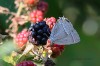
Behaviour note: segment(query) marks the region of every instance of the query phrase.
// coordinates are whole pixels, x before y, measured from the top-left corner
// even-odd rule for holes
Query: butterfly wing
[[[52,43],[55,43],[53,42],[61,39],[67,35],[67,34],[62,27],[62,25],[59,20],[58,20],[54,27],[53,28],[51,32],[50,38]],[[66,34],[66,35],[65,36],[65,34]]]
[[[68,34],[66,38],[66,36],[61,39],[59,39],[53,42],[55,44],[64,45],[68,45],[78,43],[80,40],[78,36],[80,35],[77,35],[76,31],[73,32],[75,33],[70,33],[69,36]]]
[[[52,31],[51,32],[50,38],[52,43],[57,44],[63,45],[61,44],[65,45],[74,44],[79,42],[80,40],[79,36],[77,32],[73,27],[73,26],[69,20],[64,18],[65,17],[62,17],[59,19],[58,20],[55,26],[54,26]]]

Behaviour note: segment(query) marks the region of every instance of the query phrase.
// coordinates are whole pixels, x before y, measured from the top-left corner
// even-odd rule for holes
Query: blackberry
[[[45,13],[48,9],[48,3],[43,1],[43,0],[39,2],[37,6],[37,9],[40,10]]]
[[[43,21],[39,23],[40,27],[43,27],[47,24],[45,23],[47,22]]]
[[[55,66],[56,64],[49,58],[48,58],[44,65],[45,66]]]
[[[19,63],[15,66],[37,66],[31,61],[24,61]]]
[[[29,42],[30,42],[37,45],[46,45],[46,44],[51,32],[48,25],[47,25],[45,21],[43,21],[33,24],[32,23],[29,29],[30,33],[29,38]],[[34,39],[34,40],[33,41],[33,39]]]

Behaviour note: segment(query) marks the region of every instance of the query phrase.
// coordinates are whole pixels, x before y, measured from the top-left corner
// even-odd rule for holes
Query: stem
[[[16,16],[19,17],[22,11],[23,7],[24,7],[22,2],[21,2],[18,9],[17,14]]]

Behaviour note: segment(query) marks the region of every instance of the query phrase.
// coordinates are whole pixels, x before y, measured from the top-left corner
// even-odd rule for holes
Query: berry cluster
[[[32,24],[29,30],[30,30],[29,41],[32,43],[36,43],[34,44],[41,45],[45,45],[46,44],[48,39],[50,35],[50,31],[49,27],[46,23],[45,21],[41,21],[43,22],[39,22],[35,24]],[[36,42],[34,42],[34,41],[35,41]]]
[[[18,46],[18,47],[22,47],[27,43],[28,39],[29,32],[27,30],[23,30],[23,31],[19,33],[16,37],[16,42]]]
[[[12,21],[12,24],[10,26],[9,30],[11,30],[11,31],[8,31],[8,32],[11,32],[9,34],[11,34],[12,33],[14,35],[14,38],[17,45],[20,49],[19,50],[21,49],[22,51],[19,52],[18,55],[21,55],[22,56],[17,59],[17,61],[19,61],[20,63],[17,64],[16,66],[37,66],[34,63],[40,63],[40,64],[44,64],[44,66],[55,66],[55,63],[51,60],[51,58],[55,58],[58,57],[62,52],[64,50],[64,45],[55,44],[51,46],[51,44],[52,42],[50,41],[49,37],[50,37],[51,32],[53,27],[54,27],[54,25],[56,24],[56,18],[53,17],[47,18],[44,19],[44,16],[47,10],[48,10],[48,3],[44,2],[44,0],[15,0],[16,2],[15,3],[16,3],[16,6],[18,9],[17,13],[14,13],[13,17],[14,16],[11,21]],[[18,35],[17,32],[18,32],[18,28],[20,24],[22,26],[22,25],[25,26],[24,24],[26,24],[27,22],[31,22],[31,25],[30,28],[28,30],[25,29],[25,30],[22,30],[22,32],[19,33]],[[13,66],[15,66],[15,63],[14,64],[12,62]],[[27,61],[27,60],[32,60],[32,61]],[[15,29],[15,30],[11,30],[11,29]],[[36,61],[34,61],[36,57]],[[15,35],[17,36],[15,37]],[[26,45],[26,43],[28,44]],[[23,57],[25,55],[25,57]],[[30,56],[32,56],[31,58]],[[20,59],[22,59],[21,61]],[[32,61],[34,61],[34,63]],[[26,57],[26,56],[28,56]],[[17,35],[16,34],[17,34]],[[28,58],[27,58],[28,57]],[[14,60],[15,61],[15,60]],[[25,60],[26,60],[26,61]]]
[[[15,66],[37,66],[31,61],[24,61],[19,63]]]
[[[30,20],[34,23],[39,22],[43,20],[43,12],[39,10],[33,10],[30,14]]]
[[[59,56],[62,52],[64,49],[64,45],[60,45],[54,44],[52,48],[53,55],[52,53],[51,57],[55,58]]]
[[[46,22],[51,30],[52,30],[52,29],[56,22],[56,19],[53,17],[45,19]]]

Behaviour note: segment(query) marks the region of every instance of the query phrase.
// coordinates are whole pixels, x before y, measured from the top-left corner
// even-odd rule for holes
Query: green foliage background
[[[57,65],[55,66],[100,66],[100,29],[99,31],[100,27],[100,0],[44,0],[47,1],[49,4],[49,9],[46,15],[46,17],[50,17],[53,16],[57,18],[64,15],[66,17],[72,22],[75,28],[78,32],[80,36],[81,40],[81,42],[77,44],[66,46],[65,50],[62,54],[62,55],[58,57],[56,61],[57,63]],[[82,27],[86,20],[88,20],[88,19],[96,21],[97,25],[98,23],[98,28],[97,32],[93,35],[89,35],[84,32]],[[7,53],[7,54],[9,53],[11,49],[8,48],[12,48],[13,51],[15,48],[11,46],[10,47],[11,43],[9,41],[7,42],[7,41],[3,44],[5,45],[0,46],[0,57],[1,57]],[[8,7],[11,11],[15,11],[16,13],[16,9],[14,7],[14,0],[0,0],[0,5],[6,7]],[[5,23],[5,21],[9,15],[1,15],[0,13],[0,33],[5,34],[4,30],[8,27],[8,24]],[[5,64],[7,63],[3,63],[2,59],[1,61],[0,59],[0,64],[1,64],[0,66],[9,66]],[[91,29],[94,27],[93,25]],[[89,24],[88,26],[90,26]],[[8,43],[9,42],[9,45]],[[5,48],[7,49],[4,49]]]

